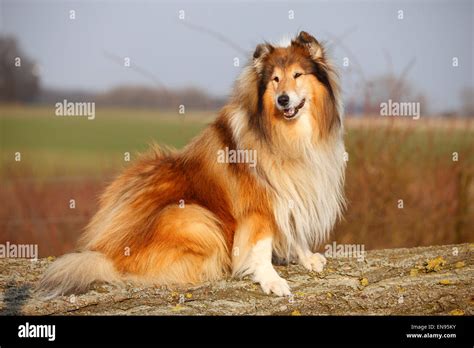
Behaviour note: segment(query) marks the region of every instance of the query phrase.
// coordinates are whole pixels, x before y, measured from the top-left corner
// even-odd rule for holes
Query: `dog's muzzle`
[[[296,107],[292,107],[283,109],[283,114],[285,119],[290,120],[295,118],[298,113],[298,112],[305,104],[305,98],[303,98],[301,102]]]

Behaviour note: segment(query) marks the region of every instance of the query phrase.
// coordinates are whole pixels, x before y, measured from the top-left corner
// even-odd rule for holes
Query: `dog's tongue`
[[[290,107],[292,108],[284,109],[284,115],[287,117],[292,117],[295,113],[295,109],[294,107]]]

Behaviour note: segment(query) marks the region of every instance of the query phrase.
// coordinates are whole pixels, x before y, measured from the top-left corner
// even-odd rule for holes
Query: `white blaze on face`
[[[276,107],[280,110],[288,109],[289,108],[294,108],[301,102],[302,98],[299,97],[295,91],[287,91],[289,92],[282,93],[275,96],[275,103]],[[288,95],[289,99],[289,104],[286,106],[281,106],[278,102],[278,98],[283,95],[284,94]]]
[[[294,119],[299,116],[305,106],[306,102],[306,98],[297,94],[295,91],[289,91],[284,93],[289,96],[289,102],[287,105],[283,106],[278,103],[278,97],[282,95],[281,93],[275,97],[275,104],[278,110],[282,111],[285,118],[290,119]]]

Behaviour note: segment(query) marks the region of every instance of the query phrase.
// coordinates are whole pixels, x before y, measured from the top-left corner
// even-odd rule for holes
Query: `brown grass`
[[[403,247],[470,242],[474,240],[474,142],[472,131],[472,120],[434,120],[430,122],[424,122],[422,127],[410,120],[403,122],[388,120],[373,122],[366,120],[354,120],[348,124],[353,137],[347,142],[350,157],[347,170],[346,191],[349,205],[343,222],[337,225],[333,238],[337,243],[364,244],[366,249]],[[453,161],[453,152],[459,152],[459,161]],[[403,199],[403,209],[398,208],[399,199]]]

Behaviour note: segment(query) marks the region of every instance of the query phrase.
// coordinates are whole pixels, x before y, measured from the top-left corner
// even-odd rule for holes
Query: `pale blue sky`
[[[262,40],[277,41],[284,35],[306,30],[321,40],[331,41],[333,35],[339,36],[344,34],[343,43],[352,54],[339,45],[332,45],[331,53],[336,64],[341,67],[343,84],[346,94],[354,94],[356,74],[349,75],[342,67],[342,57],[356,58],[368,79],[384,73],[390,68],[386,56],[390,56],[394,72],[399,73],[413,58],[417,60],[407,76],[412,84],[426,95],[433,111],[441,111],[459,107],[459,91],[466,86],[473,86],[473,0],[393,1],[135,1],[55,1],[1,0],[1,30],[18,38],[25,52],[41,64],[43,86],[60,88],[75,88],[100,91],[122,84],[154,84],[151,80],[114,62],[104,55],[104,51],[131,58],[131,62],[149,71],[170,88],[191,85],[204,88],[213,94],[223,96],[228,94],[233,81],[241,69],[233,66],[233,58],[238,56],[243,64],[247,57],[208,35],[188,29],[178,18],[178,10],[185,10],[187,21],[218,31],[249,52]],[[459,58],[459,67],[452,68],[452,60],[454,56]],[[76,20],[70,20],[68,14],[71,9],[76,11]],[[296,16],[292,21],[288,19],[288,10],[293,10]],[[397,19],[397,13],[400,9],[404,11],[404,20]]]

